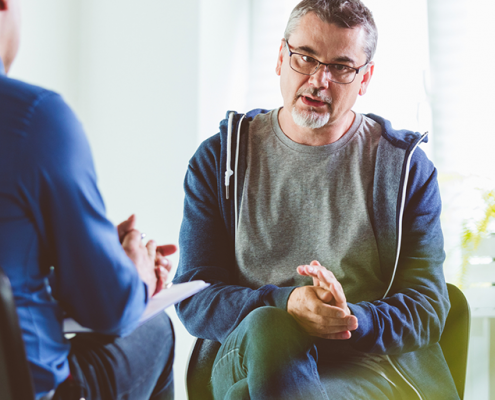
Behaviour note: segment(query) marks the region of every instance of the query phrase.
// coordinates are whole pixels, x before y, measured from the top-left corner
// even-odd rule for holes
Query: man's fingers
[[[128,219],[124,221],[117,225],[117,230],[119,238],[119,241],[122,243],[126,234],[131,231],[135,229],[135,216],[133,213]]]
[[[339,307],[326,304],[320,304],[313,310],[308,310],[318,316],[316,320],[318,323],[325,324],[333,324],[341,326],[345,326],[346,330],[350,330],[351,331],[357,329],[358,325],[357,317],[351,314],[347,314],[347,311]],[[320,297],[320,294],[317,295]]]
[[[317,294],[319,299],[325,303],[329,304],[334,298],[333,294],[329,291],[324,289],[323,291],[319,291]],[[316,286],[320,286],[318,279],[318,285],[313,285]]]
[[[351,315],[343,318],[318,318],[313,321],[315,327],[319,327],[319,331],[321,331],[327,334],[331,334],[343,331],[353,331],[357,329],[358,325],[357,318]]]
[[[344,332],[332,333],[334,334],[325,335],[324,339],[339,340],[346,340],[351,338],[351,332],[349,331],[342,331]]]
[[[346,306],[346,299],[341,285],[336,279],[332,279],[332,277],[325,273],[330,271],[328,271],[317,270],[317,276],[320,281],[328,283],[326,289],[331,292],[333,296],[337,306],[345,308]]]
[[[328,295],[333,296],[327,290],[321,287],[314,287],[314,299],[315,301],[311,303],[311,307],[307,310],[312,313],[320,316],[323,318],[343,318],[347,315],[345,311],[339,307],[332,305],[326,303],[323,299],[327,299]]]
[[[172,267],[172,262],[167,258],[163,256],[161,256],[157,251],[156,255],[155,264],[156,267],[162,267],[166,269],[168,271],[170,271]]]
[[[127,252],[132,252],[138,250],[141,245],[141,233],[137,230],[133,229],[133,230],[128,231],[124,237],[122,242],[122,246],[126,251]]]
[[[296,269],[299,274],[304,276],[308,276],[311,275],[307,272],[306,267],[305,265],[300,265],[302,266],[298,266],[297,269]]]
[[[157,282],[155,291],[154,296],[166,287],[166,283],[168,276],[168,272],[164,267],[160,266],[159,266],[155,268],[155,273],[157,278]]]
[[[156,247],[157,249],[156,243],[154,240],[150,240],[146,245],[146,246],[150,259],[154,261],[156,258]]]
[[[161,245],[156,247],[156,251],[160,253],[162,256],[166,256],[174,254],[177,250],[177,246],[174,244],[167,244],[165,245]]]
[[[313,276],[313,282],[318,281],[318,285],[314,286],[321,286],[330,291],[337,306],[346,309],[347,305],[345,296],[341,285],[332,272],[320,265],[319,261],[313,260],[310,265],[302,266],[298,267],[298,273],[301,269],[301,275]],[[320,297],[321,300],[328,303],[332,299],[328,299],[328,295],[324,298]]]

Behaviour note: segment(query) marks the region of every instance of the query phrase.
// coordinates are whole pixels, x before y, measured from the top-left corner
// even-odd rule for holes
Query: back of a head
[[[378,33],[371,11],[359,0],[303,0],[293,9],[286,27],[284,37],[288,40],[297,27],[301,18],[310,12],[315,13],[322,21],[333,24],[343,28],[349,28],[362,27],[366,32],[366,40],[364,50],[368,62],[372,60],[376,49]]]

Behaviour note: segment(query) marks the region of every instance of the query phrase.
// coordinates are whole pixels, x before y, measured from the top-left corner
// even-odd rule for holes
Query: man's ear
[[[277,61],[276,69],[275,70],[277,75],[279,76],[281,75],[281,71],[284,54],[285,39],[282,39],[280,47],[278,56]]]
[[[0,0],[0,11],[4,11],[8,9],[8,5],[7,0]]]
[[[361,80],[361,84],[359,92],[359,95],[363,96],[366,92],[372,76],[374,71],[374,62],[371,61],[367,69],[366,73],[362,76]]]

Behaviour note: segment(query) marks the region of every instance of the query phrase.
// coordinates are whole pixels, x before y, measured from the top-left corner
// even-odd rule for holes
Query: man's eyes
[[[328,67],[330,71],[335,73],[344,74],[352,72],[353,70],[352,68],[342,64],[327,64]],[[303,63],[310,65],[315,65],[319,63],[317,60],[309,56],[304,55],[300,55],[300,59],[301,59]]]
[[[339,64],[329,64],[328,66],[331,71],[333,71],[341,73],[347,73],[352,71],[352,68],[349,67],[345,65]]]
[[[306,63],[310,64],[314,64],[319,63],[313,58],[305,55],[301,55],[301,59]]]

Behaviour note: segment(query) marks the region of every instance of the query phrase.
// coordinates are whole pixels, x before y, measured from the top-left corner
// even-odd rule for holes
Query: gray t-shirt
[[[235,246],[240,284],[253,288],[269,284],[288,286],[312,284],[312,280],[297,274],[296,267],[316,260],[333,272],[341,284],[349,302],[372,301],[382,297],[387,287],[381,276],[377,246],[370,219],[375,161],[378,143],[381,133],[380,124],[358,113],[351,127],[342,138],[332,144],[321,146],[309,146],[296,143],[283,134],[278,122],[278,109],[265,114],[258,114],[250,125],[248,144],[247,167],[240,210],[238,232]]]

